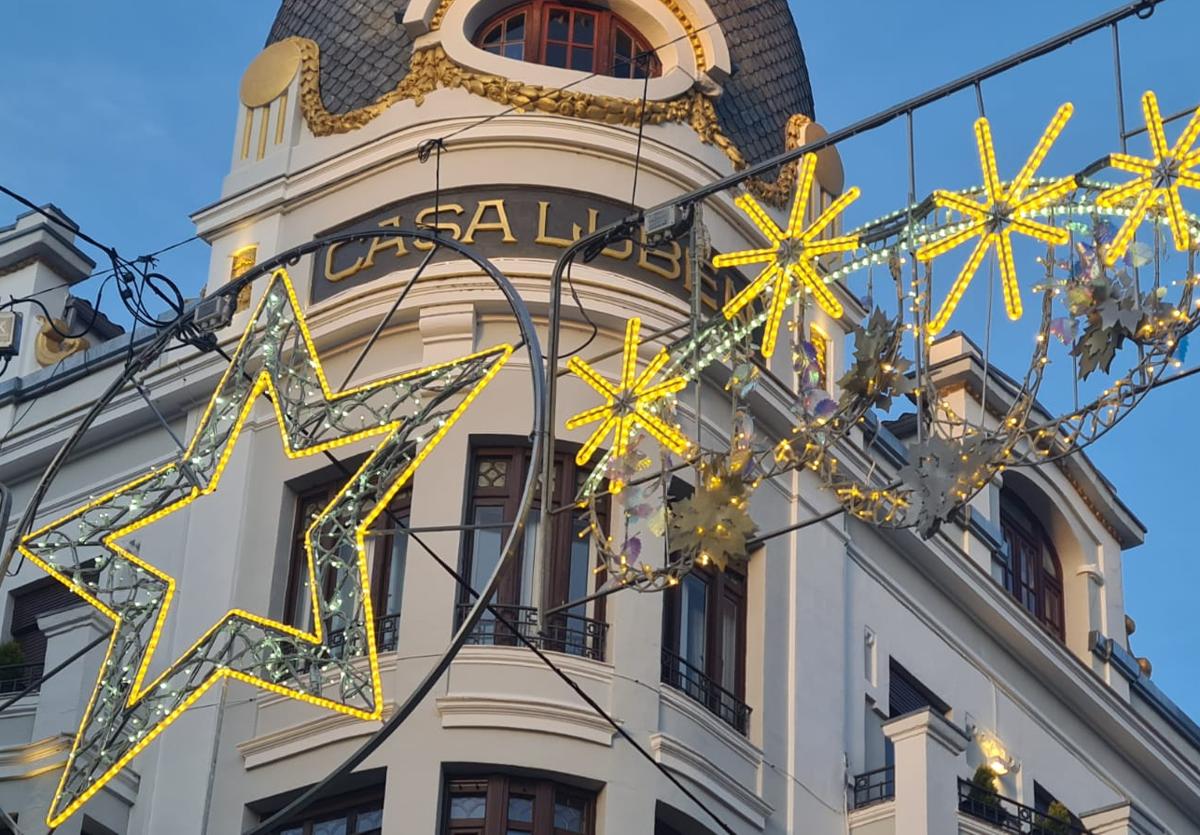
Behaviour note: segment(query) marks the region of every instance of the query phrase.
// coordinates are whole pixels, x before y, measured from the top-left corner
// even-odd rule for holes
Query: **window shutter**
[[[48,613],[84,604],[82,600],[61,583],[51,579],[47,581],[38,581],[15,592],[12,597],[13,607],[10,629],[12,638],[21,646],[24,664],[41,664],[45,660],[46,638],[37,625],[37,618]]]
[[[902,667],[893,660],[890,664],[889,717],[893,718],[925,708],[930,708],[943,715],[949,712],[949,707]]]

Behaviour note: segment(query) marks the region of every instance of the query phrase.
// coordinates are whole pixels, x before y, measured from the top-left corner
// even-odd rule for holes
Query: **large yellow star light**
[[[1132,199],[1130,214],[1105,250],[1105,262],[1111,267],[1124,255],[1149,208],[1160,201],[1164,206],[1176,249],[1184,252],[1191,246],[1191,235],[1179,192],[1181,186],[1200,190],[1200,173],[1188,170],[1200,164],[1200,149],[1193,150],[1192,146],[1200,135],[1200,107],[1194,113],[1173,147],[1168,148],[1162,119],[1155,95],[1151,90],[1142,95],[1143,112],[1153,154],[1152,158],[1141,158],[1122,153],[1110,154],[1111,167],[1139,175],[1128,183],[1104,191],[1097,196],[1097,203],[1103,207],[1112,208]]]
[[[1024,194],[1037,170],[1072,114],[1073,106],[1066,102],[1058,110],[1030,155],[1014,179],[1007,185],[1000,180],[988,120],[982,117],[974,123],[986,195],[981,203],[951,192],[935,191],[933,197],[939,207],[959,212],[970,220],[964,228],[918,249],[916,253],[917,260],[928,261],[978,236],[979,240],[960,272],[949,293],[927,327],[929,336],[935,335],[945,327],[990,247],[995,246],[1001,272],[1003,296],[1008,317],[1014,320],[1022,316],[1022,305],[1012,250],[1011,233],[1017,232],[1047,243],[1061,245],[1068,242],[1068,231],[1028,219],[1028,215],[1052,203],[1076,188],[1075,177],[1065,177],[1029,194]]]
[[[678,454],[685,452],[690,444],[678,427],[667,422],[654,413],[656,408],[666,397],[685,388],[688,381],[681,376],[655,383],[651,382],[671,358],[663,348],[640,373],[636,372],[640,319],[633,318],[627,321],[620,381],[614,386],[585,361],[577,357],[568,359],[568,367],[604,398],[604,404],[584,411],[566,421],[566,429],[574,429],[597,421],[601,422],[577,453],[576,462],[583,467],[611,432],[613,439],[611,455],[618,458],[627,454],[630,436],[640,426],[665,447]],[[612,479],[609,489],[618,493],[624,485],[619,479]]]
[[[843,315],[843,307],[814,267],[815,259],[822,255],[855,250],[858,245],[858,236],[836,236],[819,239],[820,234],[861,194],[856,187],[843,193],[818,215],[810,227],[804,228],[804,212],[809,202],[817,159],[816,154],[806,154],[802,160],[787,229],[781,229],[751,195],[742,195],[735,200],[736,205],[744,211],[769,241],[769,247],[717,255],[712,262],[718,268],[757,264],[767,265],[751,283],[726,303],[722,311],[728,320],[734,317],[770,286],[771,292],[761,351],[764,357],[772,357],[793,282],[797,282],[815,298],[819,306],[835,319]]]
[[[509,345],[339,392],[330,389],[287,274],[281,270],[274,275],[188,445],[174,461],[151,470],[20,540],[19,549],[27,557],[113,621],[113,635],[46,820],[52,829],[67,819],[212,685],[227,677],[362,719],[379,719],[382,701],[365,546],[366,530],[514,351]],[[146,678],[175,590],[175,579],[120,544],[126,537],[216,489],[241,430],[259,396],[266,394],[273,404],[285,451],[291,457],[308,456],[371,436],[381,442],[305,532],[313,621],[292,625],[241,609],[227,612],[186,651],[148,684]]]

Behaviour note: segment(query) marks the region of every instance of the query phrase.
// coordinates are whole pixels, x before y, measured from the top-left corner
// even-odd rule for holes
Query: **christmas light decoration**
[[[638,354],[640,319],[634,318],[627,321],[620,381],[615,386],[598,373],[585,361],[577,357],[570,358],[567,366],[605,399],[605,404],[583,411],[565,422],[568,430],[599,421],[599,425],[577,453],[575,462],[582,466],[588,461],[611,432],[613,444],[608,457],[619,459],[627,453],[630,435],[640,426],[666,448],[677,453],[683,453],[689,446],[688,440],[676,426],[662,419],[655,411],[667,397],[683,389],[688,383],[683,377],[673,377],[657,383],[652,382],[671,358],[665,350],[660,351],[639,375],[636,370]],[[611,482],[611,489],[617,493],[623,485],[619,478]]]
[[[994,245],[1000,266],[1003,296],[1008,317],[1014,320],[1022,316],[1022,305],[1012,250],[1011,233],[1018,232],[1049,244],[1063,245],[1069,240],[1067,231],[1030,219],[1029,215],[1055,202],[1076,188],[1075,177],[1065,177],[1027,195],[1033,176],[1074,111],[1072,105],[1066,102],[1058,110],[1035,147],[1014,179],[1007,186],[1000,180],[988,120],[982,117],[974,123],[983,177],[986,199],[979,203],[949,191],[935,191],[933,197],[937,207],[955,211],[970,219],[965,228],[919,248],[916,253],[918,260],[929,261],[978,236],[979,241],[963,266],[948,295],[928,325],[928,335],[934,336],[945,327],[990,248]]]
[[[507,345],[339,392],[330,389],[289,278],[279,269],[273,276],[188,446],[177,458],[20,539],[21,553],[114,621],[113,635],[46,820],[52,829],[64,822],[211,686],[226,677],[362,719],[379,719],[383,706],[364,538],[371,524],[515,350]],[[231,610],[150,683],[144,683],[177,585],[172,577],[120,544],[125,537],[215,491],[243,426],[260,394],[271,399],[287,456],[304,457],[370,437],[381,437],[379,444],[308,528],[305,537],[313,623],[293,625],[240,609]],[[329,592],[317,578],[333,580]]]
[[[722,254],[713,258],[713,265],[718,268],[758,264],[768,264],[755,279],[724,305],[723,314],[728,319],[732,319],[758,297],[770,290],[767,315],[761,350],[763,357],[772,356],[793,283],[797,283],[814,297],[818,305],[835,319],[843,315],[843,307],[816,270],[814,260],[823,255],[851,251],[858,247],[858,238],[854,236],[819,237],[860,194],[858,188],[851,188],[837,198],[806,228],[804,224],[805,209],[809,202],[817,159],[816,154],[806,154],[802,160],[787,227],[782,230],[751,195],[745,194],[734,200],[768,240],[770,247]]]
[[[1191,149],[1200,135],[1200,107],[1194,113],[1173,147],[1168,147],[1163,122],[1155,94],[1149,90],[1142,95],[1142,105],[1153,154],[1151,158],[1141,158],[1122,153],[1111,154],[1109,160],[1111,167],[1139,175],[1128,183],[1105,190],[1096,197],[1101,206],[1112,208],[1133,201],[1129,215],[1105,250],[1105,262],[1110,267],[1116,264],[1126,252],[1147,212],[1153,205],[1161,203],[1169,223],[1176,249],[1185,252],[1191,245],[1188,223],[1179,192],[1181,186],[1200,190],[1200,172],[1190,170],[1200,163],[1200,150]]]

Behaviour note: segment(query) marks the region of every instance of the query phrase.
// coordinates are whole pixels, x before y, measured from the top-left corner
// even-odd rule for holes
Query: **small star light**
[[[756,264],[768,264],[757,277],[723,307],[726,319],[732,319],[768,287],[772,287],[761,352],[764,357],[772,357],[793,280],[799,281],[815,298],[820,307],[835,319],[842,316],[843,308],[814,267],[814,260],[821,255],[855,250],[858,245],[858,236],[838,236],[817,240],[818,236],[860,195],[859,188],[851,188],[832,202],[806,230],[803,226],[805,209],[809,200],[817,157],[810,153],[803,157],[787,228],[781,230],[751,195],[742,195],[735,200],[736,205],[744,211],[771,243],[767,248],[722,254],[712,260],[716,268]]]
[[[675,377],[652,385],[651,381],[668,362],[669,354],[662,349],[638,376],[636,372],[640,319],[634,317],[627,322],[620,382],[614,385],[600,375],[584,360],[572,356],[567,367],[605,398],[605,404],[578,413],[566,422],[566,429],[573,429],[600,420],[600,424],[576,455],[576,464],[583,466],[612,431],[613,435],[612,456],[619,458],[627,454],[630,435],[640,426],[665,447],[678,454],[684,453],[690,444],[677,426],[668,423],[654,413],[656,404],[668,396],[685,388],[688,381],[682,377]],[[615,478],[611,483],[611,490],[618,493],[624,484]]]
[[[1142,104],[1154,158],[1144,159],[1121,153],[1110,154],[1111,167],[1139,175],[1133,180],[1100,193],[1097,198],[1098,205],[1111,208],[1133,198],[1133,204],[1128,217],[1105,251],[1105,263],[1112,267],[1123,256],[1150,206],[1163,201],[1176,249],[1184,252],[1190,247],[1191,239],[1179,191],[1181,186],[1200,190],[1200,173],[1186,170],[1200,164],[1200,149],[1192,150],[1192,146],[1200,135],[1200,107],[1194,113],[1174,146],[1167,148],[1163,121],[1155,95],[1151,90],[1142,95]]]
[[[1074,107],[1066,102],[1058,110],[1018,174],[1007,186],[1000,180],[988,120],[982,117],[974,123],[987,199],[979,203],[958,194],[939,190],[934,192],[935,203],[941,208],[955,210],[971,220],[964,228],[917,250],[916,257],[922,261],[929,261],[976,236],[980,239],[956,279],[949,294],[928,326],[929,336],[935,335],[944,328],[991,246],[995,245],[1000,266],[1004,302],[1009,319],[1017,320],[1023,313],[1010,236],[1015,231],[1049,244],[1062,245],[1068,242],[1068,231],[1028,219],[1027,215],[1050,204],[1075,189],[1075,177],[1066,177],[1028,195],[1023,195],[1038,168],[1070,118]]]

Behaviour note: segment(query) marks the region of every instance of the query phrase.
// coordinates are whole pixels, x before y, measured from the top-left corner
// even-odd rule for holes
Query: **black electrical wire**
[[[611,725],[613,729],[700,809],[705,812],[727,835],[736,835],[734,830],[679,779],[667,766],[660,762],[590,695],[496,607],[489,604],[487,610],[503,628],[507,630],[577,694],[598,715]],[[366,760],[400,725],[389,722],[339,766],[285,807],[242,835],[264,835],[285,822],[322,797],[329,786]],[[472,600],[477,600],[480,595],[463,576],[430,547],[421,537],[406,525],[388,507],[385,511],[397,531],[410,538],[442,568]],[[345,474],[353,476],[353,472],[331,452],[325,451],[324,456]]]

